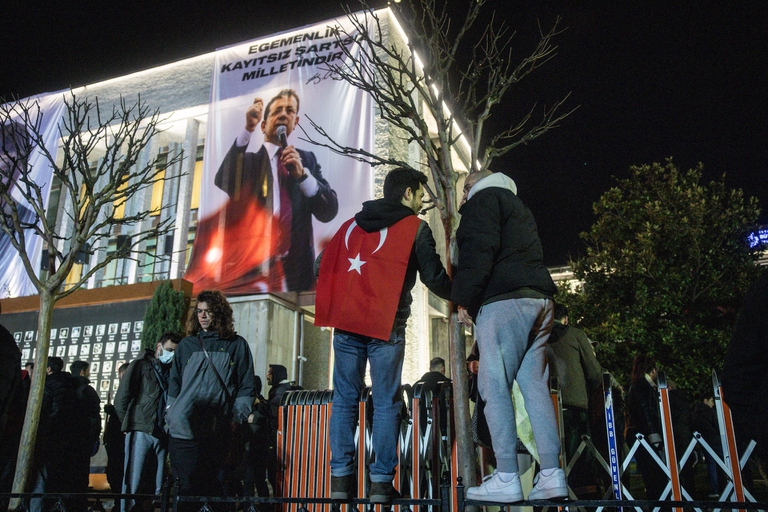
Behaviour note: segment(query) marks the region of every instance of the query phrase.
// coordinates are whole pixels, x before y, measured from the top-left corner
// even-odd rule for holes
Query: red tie
[[[277,255],[283,255],[289,251],[291,244],[292,206],[289,191],[289,172],[283,163],[281,158],[283,150],[280,148],[277,153],[278,182],[280,191],[280,202],[279,225],[280,230],[279,239],[277,246]]]

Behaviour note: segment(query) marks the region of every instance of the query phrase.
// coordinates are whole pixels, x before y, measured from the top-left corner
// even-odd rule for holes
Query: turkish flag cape
[[[355,224],[354,218],[345,222],[330,241],[323,253],[316,290],[315,325],[332,327],[377,339],[388,340],[392,329],[414,240],[421,220],[415,215],[411,215],[382,230],[368,233]]]

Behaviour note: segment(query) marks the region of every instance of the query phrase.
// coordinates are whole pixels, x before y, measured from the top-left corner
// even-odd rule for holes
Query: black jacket
[[[68,457],[79,450],[83,434],[80,423],[81,415],[75,390],[75,381],[70,373],[61,371],[46,376],[46,380],[43,395],[38,433],[37,449],[36,453],[40,459]]]
[[[407,320],[410,315],[410,308],[412,301],[411,291],[416,281],[417,270],[421,280],[434,294],[449,301],[451,292],[451,282],[436,250],[436,244],[429,225],[421,220],[414,243],[406,272],[393,328],[393,332],[404,333]],[[384,199],[363,202],[363,209],[355,215],[355,220],[358,226],[368,233],[377,231],[393,225],[404,218],[415,213],[410,208],[398,202],[388,201]]]
[[[653,433],[661,434],[661,424],[659,408],[658,390],[651,385],[645,378],[640,378],[631,384],[627,399],[628,418],[629,426],[627,436],[628,444],[632,445],[631,441],[637,432],[641,433],[646,437]]]
[[[496,173],[477,182],[472,189],[469,200],[460,208],[461,220],[456,236],[459,253],[457,274],[454,279],[452,297],[453,302],[468,309],[471,316],[475,319],[481,306],[486,303],[511,298],[551,298],[557,290],[543,261],[543,253],[534,218],[528,209],[516,195],[514,181],[502,174]]]
[[[90,455],[95,445],[99,440],[102,428],[101,421],[101,407],[99,395],[94,388],[90,385],[90,381],[84,376],[74,376],[76,396],[78,400],[78,408],[80,416],[78,420],[85,429],[86,435],[82,437],[83,449]]]
[[[170,364],[162,366],[155,356],[153,349],[146,349],[144,356],[132,362],[128,367],[121,381],[115,396],[115,408],[121,423],[122,432],[139,431],[161,438],[159,427],[164,423],[164,418],[159,416],[161,411],[165,410]]]

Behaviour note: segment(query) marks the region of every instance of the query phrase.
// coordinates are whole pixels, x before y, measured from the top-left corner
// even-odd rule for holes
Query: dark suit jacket
[[[303,291],[313,289],[315,284],[313,265],[315,259],[312,220],[313,214],[320,222],[329,222],[338,214],[338,200],[335,192],[323,177],[315,156],[312,152],[298,149],[305,171],[312,174],[318,181],[319,189],[314,197],[305,197],[300,188],[299,182],[291,178],[288,185],[292,208],[291,245],[287,255],[283,260],[283,267],[289,291]],[[224,159],[215,177],[215,185],[228,194],[233,202],[255,198],[261,205],[272,210],[272,176],[268,153],[264,145],[255,153],[245,151],[246,146],[239,147],[234,143]]]

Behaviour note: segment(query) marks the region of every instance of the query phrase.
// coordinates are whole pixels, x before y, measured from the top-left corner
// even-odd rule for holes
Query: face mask
[[[163,350],[163,352],[158,358],[162,364],[169,364],[172,360],[174,356],[174,352]]]

